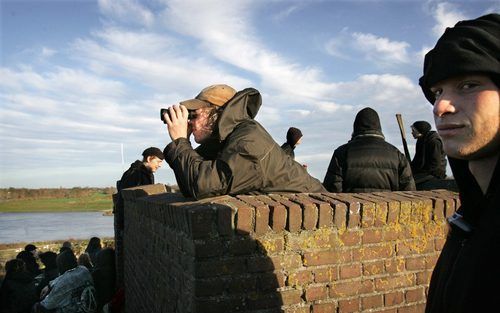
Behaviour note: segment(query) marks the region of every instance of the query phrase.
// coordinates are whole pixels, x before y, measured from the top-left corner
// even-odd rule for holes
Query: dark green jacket
[[[287,155],[260,124],[253,119],[256,115],[261,105],[261,97],[259,92],[251,87],[237,93],[226,105],[217,123],[217,128],[213,139],[194,150],[187,138],[180,138],[172,142],[165,148],[164,153],[167,162],[174,171],[179,187],[184,196],[198,199],[220,195],[253,194],[280,192],[309,193],[326,191],[318,180],[310,176],[304,168]]]

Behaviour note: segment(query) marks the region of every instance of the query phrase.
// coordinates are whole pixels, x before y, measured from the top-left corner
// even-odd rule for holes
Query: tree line
[[[30,199],[49,198],[76,198],[81,197],[90,196],[96,193],[100,193],[110,195],[117,192],[115,187],[106,187],[102,188],[86,187],[60,188],[42,188],[38,189],[22,188],[14,188],[6,188],[0,189],[0,200]]]

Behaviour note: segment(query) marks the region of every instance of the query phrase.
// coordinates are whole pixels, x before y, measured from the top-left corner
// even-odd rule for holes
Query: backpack
[[[95,286],[88,284],[90,285],[86,285],[82,291],[80,298],[80,301],[78,302],[79,310],[78,312],[85,313],[95,313],[97,309],[96,296],[96,291],[94,287]]]

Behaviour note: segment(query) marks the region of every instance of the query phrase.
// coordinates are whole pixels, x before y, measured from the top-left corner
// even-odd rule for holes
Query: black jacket
[[[178,185],[184,196],[198,199],[220,195],[255,194],[278,192],[325,192],[324,188],[318,180],[310,176],[302,166],[288,157],[285,153],[264,128],[254,119],[261,105],[261,97],[259,92],[251,87],[239,92],[227,103],[217,122],[217,128],[212,139],[208,143],[204,143],[194,151],[188,139],[180,138],[170,143],[164,150],[165,159],[174,171]]]
[[[123,210],[124,202],[121,194],[121,190],[128,188],[145,185],[154,184],[154,176],[152,171],[144,165],[145,164],[137,159],[135,162],[131,164],[130,168],[122,175],[121,179],[117,183],[117,187],[118,195],[117,202],[115,206],[115,218],[119,228],[123,228]]]
[[[0,313],[30,313],[31,308],[38,299],[36,292],[35,282],[31,274],[27,272],[15,272],[5,277],[0,290]]]
[[[415,155],[411,163],[413,175],[422,174],[426,174],[431,175],[437,178],[442,179],[446,177],[446,156],[443,149],[443,145],[440,136],[434,131],[429,131],[417,139]]]
[[[295,155],[294,152],[295,147],[291,146],[288,142],[285,142],[281,147],[285,153],[289,155],[292,159],[295,159]]]
[[[498,284],[500,277],[500,162],[497,163],[487,191],[485,196],[468,168],[468,162],[449,158],[451,168],[460,191],[461,207],[456,211],[464,217],[457,222],[451,222],[450,232],[433,272],[429,289],[426,313],[498,312],[500,307],[498,303]]]
[[[341,146],[335,150],[329,165],[323,184],[328,191],[333,192],[373,192],[384,191],[415,190],[415,185],[408,160],[397,148],[386,142],[382,133],[378,114],[370,108],[365,108],[357,114],[354,124],[354,129],[352,138],[348,143]]]

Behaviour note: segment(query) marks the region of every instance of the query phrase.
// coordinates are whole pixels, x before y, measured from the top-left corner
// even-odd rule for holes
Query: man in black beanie
[[[425,190],[437,180],[444,179],[446,176],[446,156],[443,149],[443,145],[441,139],[436,131],[432,131],[429,123],[425,121],[416,121],[411,126],[413,138],[417,139],[415,153],[413,160],[411,162],[412,173],[416,184],[417,190]]]
[[[158,147],[149,147],[142,152],[142,160],[136,160],[125,173],[124,172],[121,178],[117,183],[117,193],[115,197],[114,214],[115,240],[115,248],[117,264],[117,282],[118,286],[122,286],[123,280],[123,241],[124,219],[124,201],[121,194],[122,189],[145,185],[154,184],[154,174],[162,165],[164,158],[163,152]]]
[[[385,141],[382,131],[379,117],[376,111],[370,108],[363,108],[356,116],[353,127],[352,139],[335,150],[328,168],[323,184],[326,189],[331,192],[370,192],[415,190],[415,186],[408,160],[396,147]]]
[[[301,140],[303,136],[301,130],[297,128],[293,127],[290,127],[287,132],[286,139],[288,140],[280,147],[293,159],[295,159],[295,156],[294,151],[295,147],[301,143]]]
[[[498,263],[500,252],[500,166],[498,161],[500,153],[500,14],[489,14],[473,20],[461,21],[452,28],[448,28],[431,51],[425,56],[424,73],[419,82],[426,97],[434,106],[433,110],[436,127],[443,141],[445,151],[448,157],[452,171],[460,192],[461,206],[449,220],[450,231],[433,273],[429,289],[426,309],[426,313],[467,312],[495,312],[499,311],[498,298],[498,289],[491,286],[496,286],[500,280],[500,267]]]

